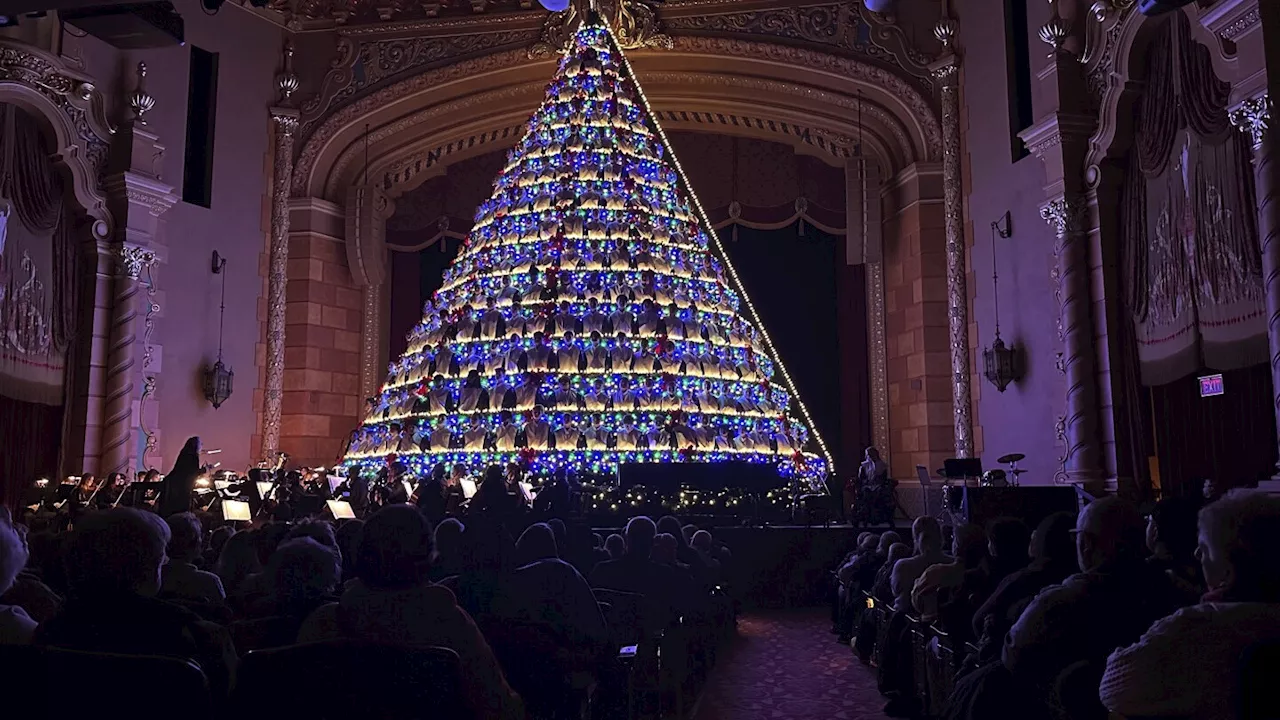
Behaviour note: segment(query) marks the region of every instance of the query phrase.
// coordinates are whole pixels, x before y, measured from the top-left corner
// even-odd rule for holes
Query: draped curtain
[[[71,203],[65,201],[63,180],[58,174],[39,120],[13,105],[0,104],[0,439],[0,503],[12,506],[35,477],[55,475],[63,433],[65,399],[68,393],[66,365],[74,341],[80,289],[77,259],[77,217]]]
[[[1229,87],[1215,77],[1207,49],[1192,41],[1188,19],[1182,14],[1171,15],[1167,32],[1154,42],[1148,56],[1147,84],[1137,109],[1135,143],[1129,155],[1122,204],[1125,305],[1134,327],[1140,381],[1147,386],[1173,382],[1204,366],[1223,370],[1247,367],[1266,360],[1266,329],[1262,300],[1261,260],[1257,242],[1256,213],[1248,140],[1231,128],[1226,111]]]

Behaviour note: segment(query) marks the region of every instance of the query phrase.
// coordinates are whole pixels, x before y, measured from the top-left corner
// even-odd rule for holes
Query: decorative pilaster
[[[114,281],[107,359],[106,389],[100,472],[103,476],[118,472],[127,472],[133,464],[133,411],[136,350],[135,322],[137,317],[136,298],[140,288],[139,278],[157,259],[151,250],[133,245],[123,244],[116,248],[117,270]]]
[[[1264,300],[1268,324],[1268,336],[1271,373],[1273,384],[1273,409],[1276,419],[1277,432],[1280,432],[1280,155],[1275,133],[1269,131],[1271,104],[1269,96],[1265,91],[1262,95],[1246,100],[1230,112],[1230,120],[1235,127],[1249,135],[1254,153],[1255,188],[1258,215],[1258,226],[1264,286]],[[1277,464],[1278,473],[1272,480],[1280,480],[1280,460]]]
[[[960,60],[952,48],[956,31],[956,21],[944,17],[935,28],[935,34],[949,54],[933,66],[933,75],[939,81],[942,107],[943,181],[947,267],[948,323],[955,451],[956,457],[965,458],[972,457],[974,452],[972,421],[970,354],[968,333],[969,325],[966,253],[963,218],[958,73]]]
[[[289,247],[289,197],[293,166],[293,149],[295,132],[298,126],[299,113],[294,109],[275,107],[270,110],[275,130],[275,143],[271,213],[271,240],[269,254],[266,353],[266,365],[262,417],[262,456],[273,460],[279,449],[279,445],[285,359],[286,292],[288,279],[287,266]]]
[[[261,434],[262,440],[261,450],[263,458],[273,462],[279,450],[285,364],[285,338],[290,218],[289,201],[294,159],[294,138],[299,122],[299,112],[291,106],[293,97],[299,86],[299,80],[292,67],[294,48],[287,40],[283,47],[283,69],[275,80],[280,105],[269,109],[274,131],[273,177],[271,207],[271,238],[269,252],[266,354]]]
[[[1098,416],[1096,378],[1096,364],[1089,284],[1088,234],[1086,225],[1088,206],[1078,195],[1065,195],[1051,201],[1041,209],[1041,216],[1054,230],[1056,237],[1057,274],[1061,301],[1060,326],[1064,344],[1062,366],[1066,381],[1065,444],[1065,471],[1069,482],[1094,483],[1102,479],[1098,441]]]

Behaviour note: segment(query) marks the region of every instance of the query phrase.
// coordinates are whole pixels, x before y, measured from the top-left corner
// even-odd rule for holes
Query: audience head
[[[649,518],[645,516],[638,516],[630,519],[625,529],[626,553],[633,556],[646,557],[651,556],[654,538],[657,531],[655,523]]]
[[[254,534],[257,541],[258,558],[260,565],[265,566],[277,547],[285,538],[289,532],[290,528],[287,524],[279,522],[270,522],[260,528]]]
[[[557,540],[553,529],[546,523],[535,523],[527,528],[521,535],[516,543],[517,564],[523,566],[540,560],[558,558]]]
[[[1280,602],[1280,520],[1280,497],[1252,490],[1234,489],[1200,511],[1197,554],[1200,561],[1207,585],[1226,599],[1238,602]]]
[[[911,556],[912,550],[911,546],[901,542],[895,542],[889,548],[887,558],[887,567],[892,568],[895,563],[901,560]]]
[[[318,520],[313,520],[292,525],[285,537],[284,542],[299,538],[309,538],[326,547],[338,550],[338,545],[333,527],[330,523]]]
[[[166,560],[166,550],[170,537],[168,525],[155,514],[121,507],[85,515],[79,522],[69,541],[65,563],[68,583],[73,594],[83,596],[126,593],[154,595],[160,588],[160,571]]]
[[[1076,564],[1076,556],[1075,541],[1073,535],[1076,519],[1070,512],[1059,512],[1050,515],[1043,519],[1032,533],[1029,548],[1032,560],[1045,564]]]
[[[379,589],[397,589],[410,587],[426,581],[434,556],[433,530],[429,521],[414,508],[407,505],[393,505],[382,508],[366,521],[357,553],[356,574],[367,586]]]
[[[262,570],[257,547],[259,541],[256,535],[258,531],[242,531],[230,536],[219,554],[215,567],[216,572],[223,582],[228,594],[233,594],[245,578]]]
[[[1075,533],[1078,566],[1082,572],[1091,572],[1110,565],[1141,559],[1145,550],[1143,518],[1133,504],[1116,497],[1106,497],[1090,502],[1077,517]]]
[[[913,542],[916,554],[936,553],[941,551],[943,542],[940,524],[935,518],[928,516],[921,516],[914,521],[912,527]]]
[[[952,556],[965,567],[970,569],[978,566],[987,556],[988,541],[986,534],[981,527],[975,524],[966,523],[957,527],[954,533],[952,547]]]
[[[500,526],[484,522],[471,522],[466,527],[463,534],[464,555],[468,571],[475,573],[499,573],[509,568],[514,548],[510,537]]]
[[[25,541],[13,524],[8,509],[0,505],[0,594],[6,593],[13,584],[18,574],[25,566],[28,559],[28,551]]]
[[[682,527],[682,533],[687,542],[692,543],[692,537],[699,531],[696,525],[689,524]]]
[[[677,541],[677,547],[684,547],[688,544],[685,540],[683,532],[683,528],[679,520],[674,515],[668,515],[661,518],[657,523],[656,528],[658,533],[664,533],[672,535],[673,540]]]
[[[350,519],[338,526],[335,532],[335,541],[342,557],[344,573],[349,576],[353,573],[358,547],[365,522],[359,519]]]
[[[1147,520],[1145,539],[1147,547],[1154,555],[1184,560],[1194,557],[1197,545],[1197,515],[1201,504],[1188,498],[1166,498],[1157,502]]]
[[[891,530],[885,532],[879,537],[876,549],[877,554],[887,557],[888,550],[895,544],[900,542],[901,538],[897,532]]]
[[[210,537],[209,549],[215,558],[220,554],[222,549],[230,537],[235,533],[235,529],[227,525],[222,525],[213,530]]]
[[[678,547],[676,537],[669,533],[658,533],[654,538],[651,554],[651,558],[654,562],[665,565],[675,565],[677,561]]]
[[[864,531],[858,534],[857,543],[860,548],[864,542],[866,542],[867,538],[875,536],[873,532],[868,531]]]
[[[342,577],[341,559],[335,547],[327,546],[308,536],[301,536],[286,541],[278,547],[266,569],[266,576],[281,611],[288,613],[292,611],[305,612],[312,609],[335,591]]]
[[[464,526],[457,518],[447,518],[435,527],[434,542],[437,555],[440,559],[455,562],[461,558],[463,541]]]
[[[170,537],[166,553],[170,561],[191,562],[199,558],[202,553],[202,529],[200,521],[193,513],[186,512],[172,515],[165,521],[168,527]]]
[[[1016,569],[1026,565],[1029,559],[1031,533],[1025,523],[1017,518],[998,518],[990,523],[987,530],[989,555],[1002,566],[1009,569]]]
[[[561,549],[567,549],[568,543],[568,530],[563,520],[559,518],[552,518],[545,523],[552,530],[557,547]]]
[[[693,548],[705,554],[711,554],[714,550],[713,537],[708,531],[702,530],[698,530],[692,534],[691,544]]]
[[[879,542],[878,538],[873,534],[869,534],[861,540],[858,547],[858,551],[862,553],[868,553],[873,552],[878,548]]]
[[[615,560],[621,558],[625,552],[626,547],[624,538],[620,535],[615,533],[610,535],[605,539],[604,548],[611,558]]]

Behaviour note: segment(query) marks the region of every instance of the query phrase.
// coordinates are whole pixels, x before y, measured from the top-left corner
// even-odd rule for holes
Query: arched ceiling
[[[940,130],[933,104],[912,82],[883,67],[855,59],[797,47],[737,38],[680,36],[671,50],[642,50],[629,53],[642,88],[665,127],[750,137],[794,144],[798,151],[819,156],[836,165],[852,152],[860,137],[866,154],[876,158],[891,172],[917,160],[934,160],[940,153]],[[508,50],[425,71],[383,88],[337,110],[316,126],[304,145],[294,174],[294,194],[343,202],[347,188],[365,178],[366,148],[369,177],[380,179],[393,196],[435,174],[434,168],[513,143],[526,119],[539,104],[555,66],[551,60],[531,61],[523,50]]]

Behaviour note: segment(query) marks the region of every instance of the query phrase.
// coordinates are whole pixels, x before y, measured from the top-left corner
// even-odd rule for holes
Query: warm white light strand
[[[653,110],[628,59],[609,24],[602,21],[613,45],[613,50],[618,53],[644,107],[670,157],[678,175],[690,197],[706,232],[723,260],[735,287],[747,308],[756,329],[760,332],[777,368],[781,371],[784,380],[828,463],[828,467],[834,471],[835,467],[834,460],[818,428],[806,406],[746,291],[745,285],[741,281],[710,220],[687,176],[656,114]]]

